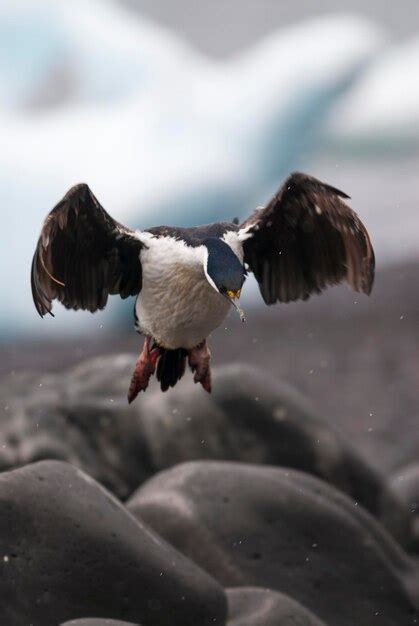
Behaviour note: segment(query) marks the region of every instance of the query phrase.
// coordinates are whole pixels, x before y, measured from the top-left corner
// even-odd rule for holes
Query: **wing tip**
[[[64,195],[68,196],[73,194],[73,193],[86,191],[90,191],[90,189],[87,183],[83,182],[79,182],[70,187],[66,194]]]
[[[318,185],[322,187],[328,191],[335,194],[340,197],[344,199],[351,199],[351,196],[350,196],[341,190],[333,186],[328,184],[321,181],[315,177],[305,173],[297,171],[293,171],[288,177],[285,182],[286,185],[290,185],[290,183],[297,183],[301,184],[308,183]]]
[[[57,206],[61,206],[63,202],[64,203],[72,200],[75,198],[81,198],[85,200],[90,196],[94,196],[93,195],[88,184],[84,182],[80,182],[75,184],[69,188]]]
[[[367,281],[364,286],[363,292],[368,296],[370,296],[372,292],[374,284],[375,278],[374,270],[372,269]]]
[[[326,185],[327,189],[338,196],[344,199],[351,199],[351,196],[339,189],[330,185]]]
[[[52,313],[52,304],[50,301],[48,304],[44,302],[41,298],[38,293],[33,293],[33,300],[35,308],[37,312],[42,319],[48,314],[52,316],[53,317],[55,317],[54,313]],[[49,304],[50,306],[47,305]]]
[[[365,294],[366,296],[370,296],[372,292],[374,284],[375,276],[374,268],[374,264],[371,260],[369,267],[365,270],[359,275],[358,280],[352,278],[351,280],[347,274],[346,280],[355,292]]]

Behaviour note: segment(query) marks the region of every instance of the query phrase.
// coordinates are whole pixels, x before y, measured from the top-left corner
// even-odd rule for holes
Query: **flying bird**
[[[357,215],[344,201],[349,195],[306,174],[292,173],[265,207],[256,209],[241,225],[237,220],[187,228],[161,226],[139,231],[131,230],[114,220],[99,203],[86,183],[71,188],[45,219],[32,262],[31,281],[34,304],[40,315],[52,314],[52,300],[57,299],[68,309],[95,311],[105,308],[109,295],[119,294],[121,298],[136,296],[134,312],[136,330],[145,336],[144,345],[135,367],[128,393],[128,401],[132,402],[140,391],[146,391],[150,379],[155,373],[164,392],[184,376],[187,361],[194,374],[194,381],[201,384],[206,391],[211,392],[210,353],[206,338],[223,322],[232,304],[244,320],[239,298],[247,273],[252,272],[257,280],[262,297],[266,304],[304,300],[330,286],[346,280],[355,291],[370,294],[374,278],[374,253],[367,230]]]

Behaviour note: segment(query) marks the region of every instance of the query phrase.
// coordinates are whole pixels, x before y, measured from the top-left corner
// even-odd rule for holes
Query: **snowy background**
[[[55,308],[58,315],[53,324],[38,319],[31,302],[28,276],[31,258],[43,217],[73,183],[86,181],[113,217],[138,228],[159,224],[198,224],[221,218],[245,217],[253,207],[264,203],[292,169],[301,168],[341,188],[352,196],[352,203],[368,227],[375,245],[379,267],[417,257],[419,224],[417,171],[419,163],[419,22],[414,1],[403,0],[395,9],[375,2],[317,2],[315,11],[304,2],[182,2],[174,4],[168,2],[93,0],[3,0],[0,6],[0,207],[2,222],[0,254],[0,284],[5,303],[0,312],[0,334],[3,342],[20,337],[33,337],[96,329],[121,321],[121,304],[115,301],[104,315],[73,314]],[[249,288],[248,299],[256,302],[254,289]]]

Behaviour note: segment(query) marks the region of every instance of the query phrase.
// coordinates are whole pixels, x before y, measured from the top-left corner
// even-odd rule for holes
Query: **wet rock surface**
[[[419,623],[415,607],[419,605],[419,563],[402,549],[417,550],[417,465],[413,464],[385,479],[343,436],[314,412],[303,396],[285,384],[247,365],[231,365],[214,370],[214,393],[205,394],[188,379],[167,395],[152,389],[128,407],[125,395],[136,356],[122,355],[86,361],[64,373],[20,373],[0,382],[0,470],[0,601],[7,626],[73,624],[80,626],[206,626],[355,626],[409,626]]]
[[[181,465],[158,475],[142,487],[129,501],[128,508],[226,587],[255,586],[271,588],[288,594],[327,623],[342,626],[371,623],[380,615],[380,625],[414,624],[417,617],[408,591],[409,583],[416,575],[415,566],[372,517],[340,492],[309,475],[291,470],[245,464],[214,462],[196,462]]]
[[[411,539],[410,547],[412,551],[419,552],[419,463],[415,463],[407,466],[399,468],[390,478],[390,487],[402,505],[409,511],[410,527],[408,535]],[[390,509],[392,505],[390,502],[385,504]]]
[[[145,480],[161,470],[185,461],[200,459],[218,459],[293,467],[318,476],[340,488],[378,517],[403,546],[412,544],[410,518],[405,504],[396,498],[383,479],[343,437],[315,414],[307,401],[287,384],[272,379],[260,370],[244,365],[230,365],[215,370],[212,395],[205,394],[189,380],[184,380],[171,393],[163,394],[157,389],[142,396],[131,406],[127,406],[126,393],[135,360],[134,356],[120,356],[89,360],[63,374],[26,375],[2,382],[0,393],[9,408],[0,423],[0,467],[6,469],[45,459],[55,458],[67,461],[86,471],[119,497],[125,499]]]
[[[227,593],[229,608],[229,617],[228,626],[326,626],[318,619],[310,612],[286,595],[267,589],[253,587],[228,589]]]
[[[222,624],[226,613],[225,595],[221,587],[207,574],[130,515],[123,506],[87,475],[67,464],[53,461],[43,462],[0,475],[0,555],[0,596],[2,600],[2,622],[8,626],[21,626],[29,621],[34,626],[53,626],[79,615],[100,615],[150,626],[186,626]]]

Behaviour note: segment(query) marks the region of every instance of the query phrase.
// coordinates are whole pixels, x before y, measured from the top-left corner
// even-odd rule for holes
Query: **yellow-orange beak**
[[[236,291],[228,290],[227,289],[226,295],[230,300],[233,305],[236,309],[239,315],[242,322],[246,321],[245,320],[245,315],[238,302],[238,300],[240,296],[241,291],[240,289]]]

